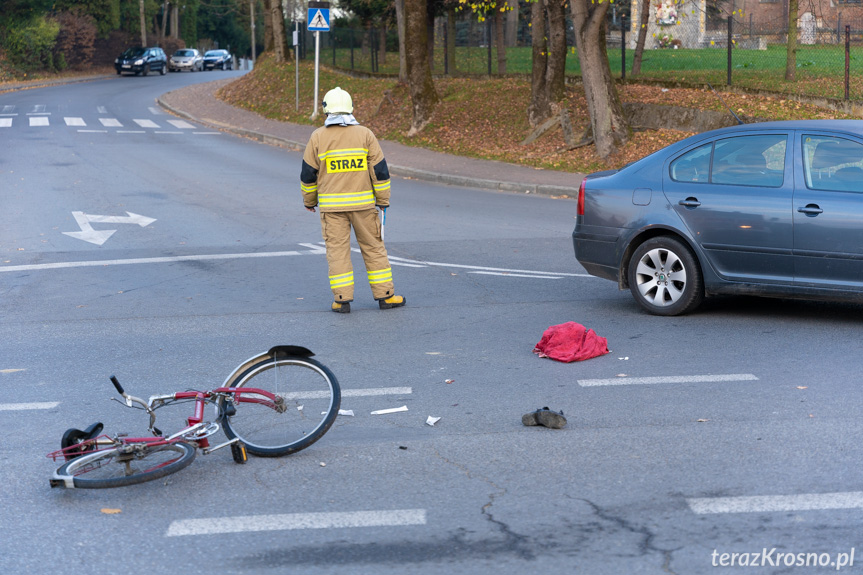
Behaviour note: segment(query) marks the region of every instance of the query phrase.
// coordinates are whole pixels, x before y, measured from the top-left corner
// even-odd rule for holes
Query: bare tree
[[[399,45],[399,82],[406,83],[407,79],[406,54],[405,39],[405,25],[404,10],[405,0],[394,0],[395,4],[396,15]]]
[[[796,63],[797,41],[797,23],[799,8],[799,0],[789,0],[788,29],[786,48],[786,60],[785,81],[795,81],[796,77]]]
[[[265,0],[265,4],[269,9],[270,15],[269,22],[272,29],[272,37],[274,56],[276,62],[284,62],[290,60],[290,53],[288,48],[284,14],[281,0]]]
[[[631,72],[631,76],[639,76],[647,34],[647,29],[650,16],[650,4],[651,0],[641,0],[639,11],[639,24],[637,40],[633,60]]]
[[[420,132],[429,122],[439,99],[433,83],[428,56],[428,13],[426,0],[405,0],[405,37],[412,40],[406,44],[406,61],[407,75],[413,109],[413,117],[408,136],[413,136]]]
[[[627,123],[621,102],[611,75],[606,46],[605,33],[606,28],[605,21],[610,2],[604,1],[594,3],[590,0],[572,0],[571,12],[585,95],[597,154],[605,160],[631,139],[631,129]]]
[[[531,3],[532,66],[531,99],[528,109],[528,122],[535,127],[555,113],[556,104],[565,96],[565,85],[566,40],[565,31],[565,0],[537,0]]]

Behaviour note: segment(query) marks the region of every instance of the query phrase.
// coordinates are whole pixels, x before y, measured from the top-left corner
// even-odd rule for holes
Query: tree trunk
[[[548,96],[546,71],[548,58],[547,49],[545,0],[534,0],[531,7],[532,64],[531,91],[531,99],[528,109],[528,119],[531,127],[536,127],[551,115],[551,108]]]
[[[386,23],[382,22],[380,27],[378,31],[379,33],[379,41],[378,46],[379,50],[378,55],[378,64],[380,65],[385,64],[386,60],[386,52],[387,30]]]
[[[455,8],[451,8],[447,10],[446,31],[446,47],[447,69],[449,75],[456,75],[456,17]]]
[[[405,29],[404,6],[405,0],[395,0],[396,17],[398,34],[399,50],[399,82],[403,83],[407,83],[406,51],[405,44]]]
[[[546,88],[548,92],[548,99],[550,103],[557,103],[565,97],[566,32],[566,17],[565,8],[566,0],[545,0],[546,12],[548,16],[548,27],[546,34],[548,38],[547,57]]]
[[[505,37],[505,43],[507,47],[515,47],[517,43],[519,16],[519,11],[518,0],[507,0],[507,5],[510,9],[506,12]]]
[[[500,7],[494,7],[494,13],[495,45],[497,53],[497,74],[502,75],[506,74],[506,68],[507,60],[505,39],[504,26],[504,15]]]
[[[169,8],[170,6],[170,2],[164,2],[162,6],[162,18],[161,27],[159,33],[159,45],[164,47],[164,41],[166,34],[168,15]]]
[[[573,0],[571,12],[580,64],[584,89],[597,153],[602,159],[607,159],[631,139],[631,130],[626,120],[623,109],[612,78],[607,55],[605,37],[605,19],[609,5],[607,2],[593,4],[589,0]]]
[[[405,0],[405,25],[406,37],[413,39],[406,47],[406,54],[407,74],[413,110],[412,124],[407,136],[412,137],[421,131],[429,122],[439,99],[433,83],[428,54],[428,13],[426,0]]]
[[[786,47],[786,60],[785,81],[795,81],[796,77],[796,63],[797,41],[797,23],[799,8],[799,0],[789,0],[788,33]]]
[[[426,20],[427,32],[426,36],[427,40],[427,51],[429,66],[430,70],[433,72],[435,68],[434,55],[434,21],[433,4],[427,0],[425,1],[427,12]]]
[[[141,47],[147,47],[146,30],[145,5],[145,0],[139,0],[140,27],[140,31]]]
[[[268,0],[270,3],[270,8],[271,16],[270,21],[272,29],[273,43],[274,53],[276,62],[285,62],[287,59],[286,55],[288,51],[286,37],[285,23],[281,0]]]
[[[640,71],[646,39],[650,15],[650,0],[642,0],[639,10],[639,24],[637,40],[633,58],[631,76],[637,76],[642,72]]]
[[[264,45],[263,52],[272,52],[274,49],[274,45],[272,23],[272,4],[274,0],[263,0],[264,37]]]

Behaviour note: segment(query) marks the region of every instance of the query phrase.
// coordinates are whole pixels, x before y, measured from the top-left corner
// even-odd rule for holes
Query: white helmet
[[[323,110],[326,114],[352,114],[353,110],[352,100],[350,94],[339,87],[336,87],[325,94],[322,104]]]

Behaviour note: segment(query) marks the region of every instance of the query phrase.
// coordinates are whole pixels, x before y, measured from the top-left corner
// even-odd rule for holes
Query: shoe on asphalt
[[[558,412],[552,411],[547,406],[527,414],[522,417],[522,423],[526,426],[533,426],[540,425],[554,429],[559,429],[564,427],[568,423],[562,411]]]
[[[337,302],[333,302],[332,306],[331,308],[333,312],[340,313],[350,313],[350,302],[345,302],[341,303]]]
[[[390,309],[404,306],[406,303],[406,298],[398,295],[394,295],[386,299],[378,300],[380,309]]]

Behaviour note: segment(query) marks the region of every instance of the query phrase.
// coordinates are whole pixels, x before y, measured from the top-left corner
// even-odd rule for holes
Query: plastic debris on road
[[[404,412],[408,411],[408,407],[406,405],[401,407],[372,411],[370,415],[378,415],[394,413],[399,412]]]
[[[428,416],[426,423],[426,424],[430,426],[434,426],[441,418],[442,417],[438,417]]]

